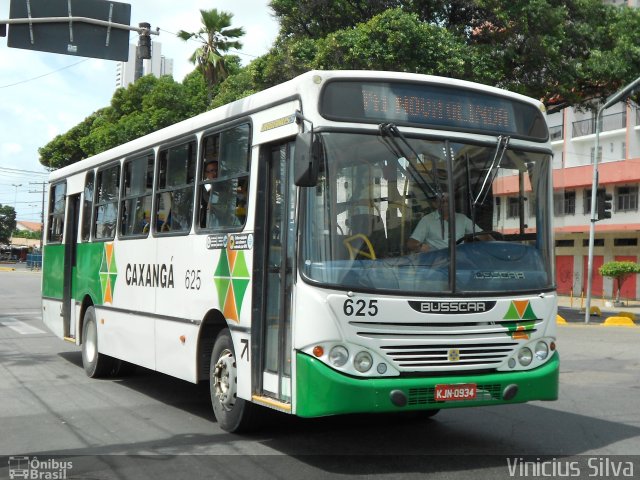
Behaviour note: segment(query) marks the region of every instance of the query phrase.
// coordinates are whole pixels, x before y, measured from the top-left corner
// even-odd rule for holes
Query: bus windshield
[[[538,291],[552,288],[552,249],[550,209],[550,154],[511,148],[508,137],[497,137],[494,144],[475,144],[446,140],[429,140],[405,137],[397,131],[386,131],[381,127],[382,135],[325,132],[318,135],[323,151],[318,184],[303,195],[303,224],[301,234],[300,271],[306,280],[323,285],[363,291],[384,291],[417,295],[457,295],[493,292],[502,294]]]

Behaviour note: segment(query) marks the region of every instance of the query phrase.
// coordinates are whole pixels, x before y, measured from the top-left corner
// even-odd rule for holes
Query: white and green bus
[[[427,417],[442,409],[557,399],[559,360],[555,342],[557,302],[553,264],[551,148],[543,107],[538,101],[495,88],[447,78],[403,73],[363,71],[311,71],[290,81],[161,130],[51,173],[43,268],[43,320],[56,335],[81,347],[85,372],[91,377],[115,375],[134,364],[192,382],[209,381],[214,414],[223,430],[246,430],[263,406],[303,417],[366,412],[420,412]],[[426,216],[437,221],[431,227],[442,243],[429,249],[414,238],[417,225]],[[462,214],[464,222],[445,220]],[[207,174],[214,163],[218,176]]]

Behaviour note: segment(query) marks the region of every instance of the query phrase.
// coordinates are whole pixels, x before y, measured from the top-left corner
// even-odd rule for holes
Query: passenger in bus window
[[[241,223],[237,215],[238,197],[237,179],[224,180],[211,183],[204,184],[201,199],[200,224],[202,228],[232,227],[239,226]],[[220,171],[220,166],[218,160],[210,160],[205,164],[204,175],[204,181],[212,181],[218,178]]]
[[[449,198],[447,192],[439,195],[438,208],[432,212],[422,217],[407,242],[407,248],[412,252],[417,253],[446,248],[448,247],[449,239]],[[455,215],[455,223],[456,241],[460,240],[467,234],[482,232],[482,229],[473,223],[465,214],[456,212]],[[482,235],[478,237],[481,240],[491,240],[491,235]]]

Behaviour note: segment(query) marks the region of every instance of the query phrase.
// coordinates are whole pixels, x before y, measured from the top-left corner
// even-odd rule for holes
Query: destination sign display
[[[334,81],[327,84],[323,92],[320,104],[321,114],[331,120],[376,123],[389,122],[404,125],[417,125],[429,128],[479,132],[480,133],[499,134],[539,141],[547,141],[548,132],[542,112],[531,104],[483,92],[432,84],[344,81]]]

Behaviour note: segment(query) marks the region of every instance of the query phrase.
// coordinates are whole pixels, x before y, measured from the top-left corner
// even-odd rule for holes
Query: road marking
[[[4,318],[0,321],[0,325],[10,328],[18,333],[27,335],[34,334],[45,334],[46,332],[38,328],[32,326],[24,322],[18,320],[14,318]]]

